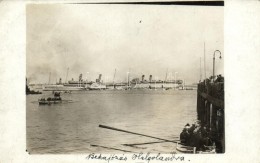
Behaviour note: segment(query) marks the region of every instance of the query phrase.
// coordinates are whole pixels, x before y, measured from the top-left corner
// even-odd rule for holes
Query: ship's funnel
[[[141,80],[143,83],[145,75],[142,75],[142,78]]]
[[[99,74],[99,78],[97,79],[96,80],[97,83],[101,82],[101,80],[102,74]]]
[[[62,82],[62,78],[59,79],[59,84],[63,83]]]
[[[152,75],[149,76],[149,80],[151,83],[152,79]]]
[[[80,74],[79,77],[79,81],[82,81],[82,74]]]

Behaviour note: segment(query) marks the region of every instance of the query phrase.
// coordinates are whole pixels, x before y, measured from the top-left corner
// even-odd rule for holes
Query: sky
[[[104,81],[112,81],[116,68],[115,82],[126,81],[128,71],[131,78],[140,77],[143,73],[148,80],[150,74],[155,78],[164,80],[168,71],[167,79],[174,79],[176,73],[176,78],[184,80],[188,83],[198,82],[200,79],[200,69],[204,79],[204,41],[205,43],[205,61],[206,77],[212,76],[213,62],[213,55],[216,50],[220,50],[222,57],[221,61],[219,58],[219,53],[216,51],[216,59],[215,74],[224,74],[224,7],[208,6],[175,6],[171,5],[167,6],[145,5],[88,5],[66,4],[31,4],[27,5],[26,30],[26,75],[31,83],[48,83],[50,74],[50,79],[53,84],[61,77],[64,82],[68,73],[67,80],[78,79],[79,74],[83,73],[83,79],[94,80],[101,74]]]

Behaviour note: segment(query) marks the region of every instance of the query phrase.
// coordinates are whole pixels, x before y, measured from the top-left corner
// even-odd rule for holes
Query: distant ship
[[[38,90],[39,91],[35,91],[34,89],[29,88],[28,84],[27,83],[27,77],[26,79],[26,95],[33,94],[41,94],[43,93]]]
[[[86,86],[86,89],[93,90],[103,90],[107,89],[106,85],[105,85],[101,83],[94,83],[89,86]]]
[[[46,84],[42,86],[43,91],[80,91],[85,89],[85,85],[88,83],[84,82],[83,82],[82,78],[82,74],[79,75],[79,80],[74,82],[73,77],[71,81],[68,81],[68,83],[62,83],[62,79],[60,78],[58,83],[54,84]]]
[[[100,73],[98,78],[95,82],[91,81],[83,80],[82,77],[82,73],[81,75],[80,73],[78,81],[73,79],[65,83],[62,83],[61,78],[60,79],[58,83],[54,84],[48,84],[42,85],[43,92],[44,91],[73,91],[88,90],[92,90],[113,89],[123,90],[128,89],[166,89],[166,90],[174,88],[175,89],[184,89],[184,85],[183,80],[167,80],[167,77],[164,81],[162,80],[154,80],[152,79],[152,75],[149,76],[149,81],[144,79],[145,75],[142,75],[141,81],[140,82],[139,78],[135,78],[130,81],[129,80],[124,82],[119,83],[115,83],[113,78],[113,82],[109,83],[104,83],[101,81],[102,73],[101,75]]]
[[[78,81],[74,81],[73,77],[72,80],[68,81],[68,83],[62,83],[61,77],[57,84],[53,84],[43,85],[43,91],[73,91],[90,90],[95,90],[106,89],[106,85],[102,84],[101,81],[102,74],[99,74],[99,78],[95,80],[97,81],[95,82],[91,82],[93,81],[87,82],[88,81],[83,81],[82,77],[82,73],[81,75],[80,73]]]
[[[51,85],[43,85],[42,88],[43,86],[43,91],[77,91],[84,90],[85,88],[84,86],[72,85],[66,85],[66,86],[62,84],[53,84]]]

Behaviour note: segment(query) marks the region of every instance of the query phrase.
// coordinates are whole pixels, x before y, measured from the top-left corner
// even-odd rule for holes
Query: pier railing
[[[216,144],[217,149],[219,153],[224,153],[225,149],[224,143],[225,145],[224,122],[224,82],[219,82],[211,83],[207,80],[198,84],[197,95],[197,108],[198,118],[201,122],[201,123],[209,128],[209,133],[211,138]]]

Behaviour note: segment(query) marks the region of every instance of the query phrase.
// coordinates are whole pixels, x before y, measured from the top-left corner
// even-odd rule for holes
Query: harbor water
[[[178,140],[179,136],[185,124],[195,122],[197,118],[196,108],[197,92],[194,90],[106,90],[100,91],[76,91],[69,94],[62,93],[61,97],[65,100],[72,100],[72,102],[66,103],[47,105],[39,105],[37,101],[39,98],[53,96],[51,92],[43,92],[43,94],[26,96],[26,137],[27,151],[31,154],[66,154],[70,153],[74,154],[83,153],[123,153],[119,150],[124,150],[134,152],[154,152],[169,153],[175,151],[176,144],[171,142],[150,144],[135,146],[126,146],[122,144],[130,144],[161,141],[155,139],[123,132],[101,128],[98,125],[104,125],[129,131],[171,140]]]

